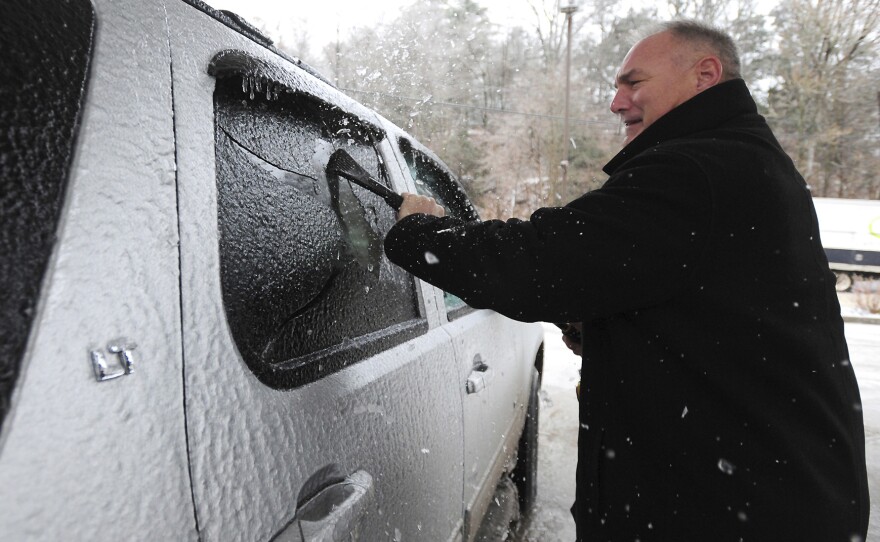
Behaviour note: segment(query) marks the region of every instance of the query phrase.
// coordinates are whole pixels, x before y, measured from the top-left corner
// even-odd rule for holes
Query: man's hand
[[[416,194],[408,193],[402,193],[403,201],[398,211],[397,217],[398,221],[412,214],[422,213],[439,217],[445,216],[445,209],[436,202],[433,198]]]
[[[575,322],[577,323],[557,324],[563,332],[562,339],[564,343],[575,355],[580,356],[582,355],[582,345],[581,340],[582,322]]]

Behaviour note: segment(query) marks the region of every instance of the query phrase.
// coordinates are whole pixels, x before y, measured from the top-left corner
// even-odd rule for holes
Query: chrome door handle
[[[361,470],[348,475],[343,481],[328,486],[297,508],[293,521],[273,538],[271,542],[336,542],[357,540],[360,521],[367,513],[373,500],[374,495],[373,478],[369,473]]]
[[[488,365],[482,361],[480,354],[476,354],[474,358],[472,371],[467,379],[466,386],[466,390],[468,394],[478,393],[484,389],[488,385],[492,378],[493,374]]]

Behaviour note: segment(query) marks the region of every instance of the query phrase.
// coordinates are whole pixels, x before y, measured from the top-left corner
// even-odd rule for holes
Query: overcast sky
[[[212,7],[233,11],[251,21],[258,20],[268,23],[262,26],[271,33],[274,22],[284,22],[283,28],[295,28],[300,20],[308,34],[310,47],[315,54],[335,39],[338,31],[341,37],[347,37],[354,28],[374,26],[395,19],[402,8],[412,5],[416,0],[206,0]],[[519,26],[531,28],[536,20],[531,4],[544,5],[548,0],[474,0],[487,9],[489,18],[493,23],[508,27]],[[663,0],[620,0],[615,7],[616,11],[622,12],[631,7],[646,7],[653,3],[659,7],[662,15],[668,3]],[[756,0],[760,12],[767,13],[777,4],[779,0]],[[587,0],[558,0],[565,4],[573,2],[585,9],[593,9]]]
[[[207,0],[208,4],[217,9],[231,10],[249,20],[259,19],[270,23],[279,20],[301,20],[307,23],[310,44],[314,51],[319,51],[323,46],[336,38],[337,26],[341,36],[347,36],[353,28],[369,26],[392,21],[403,7],[411,5],[417,0],[286,0]],[[534,16],[528,0],[477,0],[478,4],[487,8],[489,17],[495,23],[512,26],[518,25],[524,26],[533,24]]]

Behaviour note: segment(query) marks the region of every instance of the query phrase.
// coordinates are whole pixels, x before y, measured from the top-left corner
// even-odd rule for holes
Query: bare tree
[[[535,17],[523,28],[503,28],[493,24],[477,0],[421,0],[404,9],[396,19],[379,27],[358,29],[328,45],[322,62],[317,62],[337,85],[410,131],[439,154],[468,187],[488,216],[526,216],[539,205],[560,204],[603,184],[602,165],[620,149],[621,128],[608,109],[614,90],[614,77],[622,59],[638,37],[637,31],[669,16],[703,20],[729,31],[740,46],[744,75],[772,126],[818,195],[880,198],[878,110],[878,24],[880,0],[783,0],[773,15],[775,26],[755,8],[757,0],[666,0],[623,12],[615,0],[583,0],[575,17],[571,87],[570,142],[561,141],[564,89],[563,55],[565,46],[564,15],[559,12],[557,0],[527,0]],[[570,145],[567,184],[561,187],[559,164],[564,144]],[[299,38],[293,54],[306,58],[307,42]]]
[[[771,90],[769,115],[783,143],[805,176],[816,196],[880,198],[878,182],[878,127],[876,90],[880,81],[877,56],[880,25],[880,0],[786,0],[775,12],[779,34],[778,80]]]

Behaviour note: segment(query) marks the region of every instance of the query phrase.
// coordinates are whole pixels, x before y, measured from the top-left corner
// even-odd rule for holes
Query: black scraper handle
[[[377,181],[371,177],[369,173],[365,170],[343,149],[338,149],[331,155],[326,168],[327,173],[332,173],[345,178],[351,181],[381,197],[389,206],[398,211],[403,202],[403,197]]]

